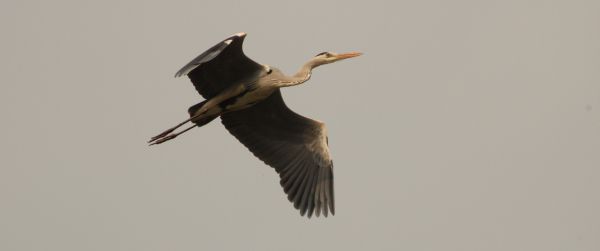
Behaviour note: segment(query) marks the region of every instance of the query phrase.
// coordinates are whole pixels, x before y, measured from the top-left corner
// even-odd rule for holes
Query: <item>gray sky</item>
[[[399,250],[600,250],[600,90],[600,1],[360,1],[340,3],[317,1],[247,1],[241,4],[228,1],[9,1],[0,2],[0,101],[2,141],[0,148],[0,250]],[[274,170],[264,165],[223,128],[218,120],[167,144],[147,148],[145,140],[186,117],[187,108],[201,99],[186,78],[173,79],[173,74],[193,57],[231,34],[246,31],[245,52],[256,61],[293,73],[305,60],[322,51],[363,51],[363,57],[317,68],[308,84],[283,90],[288,106],[300,114],[326,122],[335,166],[336,216],[327,218],[303,219],[285,198]]]

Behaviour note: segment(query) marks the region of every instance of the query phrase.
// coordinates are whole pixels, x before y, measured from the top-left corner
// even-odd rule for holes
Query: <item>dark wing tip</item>
[[[328,165],[308,167],[310,166],[298,167],[305,170],[291,170],[292,174],[284,172],[280,173],[282,180],[282,185],[288,196],[288,200],[293,203],[294,207],[300,211],[300,215],[310,218],[314,215],[319,218],[322,212],[324,217],[335,214],[334,191],[333,166],[332,161]]]

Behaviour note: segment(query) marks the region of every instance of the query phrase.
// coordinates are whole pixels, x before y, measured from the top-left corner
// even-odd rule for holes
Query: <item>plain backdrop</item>
[[[0,2],[0,250],[145,250],[573,250],[600,250],[600,1],[439,1],[186,1],[7,1]],[[246,32],[245,53],[258,62],[275,66],[292,75],[309,58],[322,51],[362,51],[361,57],[317,68],[308,84],[283,90],[287,103],[295,112],[326,122],[335,166],[336,216],[327,218],[302,218],[285,197],[275,171],[261,162],[224,129],[218,120],[164,145],[147,147],[148,138],[186,118],[187,107],[202,100],[187,78],[173,78],[174,72],[200,53],[235,32]]]

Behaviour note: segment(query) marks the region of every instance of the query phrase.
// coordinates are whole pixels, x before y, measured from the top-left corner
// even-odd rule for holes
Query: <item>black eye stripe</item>
[[[317,56],[328,54],[328,52],[322,52],[316,55]]]

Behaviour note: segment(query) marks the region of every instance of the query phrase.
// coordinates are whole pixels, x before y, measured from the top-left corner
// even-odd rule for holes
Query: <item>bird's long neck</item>
[[[289,78],[284,84],[283,82],[281,87],[286,87],[298,85],[303,83],[309,80],[311,76],[312,70],[316,66],[315,62],[312,60],[306,63],[301,67],[297,73],[290,77]]]

